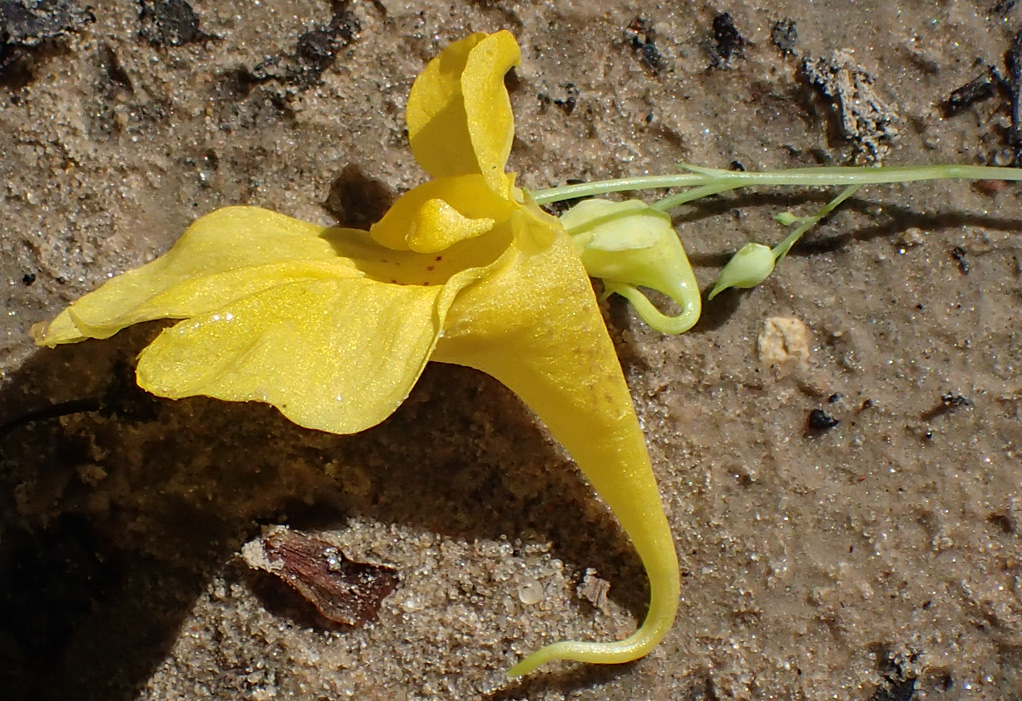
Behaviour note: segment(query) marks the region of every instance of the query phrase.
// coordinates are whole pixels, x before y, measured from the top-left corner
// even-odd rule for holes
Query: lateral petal
[[[437,56],[431,60],[413,83],[406,106],[406,119],[412,152],[420,166],[433,178],[478,172],[476,157],[468,131],[460,78],[468,62],[471,50],[488,37],[483,33],[475,33],[449,45]]]
[[[513,36],[506,30],[489,36],[471,51],[468,63],[461,79],[468,129],[479,169],[492,190],[509,198],[511,185],[504,171],[514,138],[514,119],[509,96],[504,83],[504,76],[512,67],[520,64],[520,50]]]

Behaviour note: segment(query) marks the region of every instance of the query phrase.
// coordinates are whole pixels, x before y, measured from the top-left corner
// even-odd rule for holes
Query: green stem
[[[541,205],[575,198],[596,196],[616,192],[696,185],[702,184],[706,179],[700,176],[671,174],[667,175],[643,176],[597,181],[590,183],[583,183],[552,188],[531,193],[534,200]]]
[[[695,187],[663,199],[650,206],[654,209],[663,212],[669,212],[670,210],[687,203],[693,201],[716,194],[735,189],[737,186],[731,183],[712,182],[707,184]]]
[[[546,204],[569,199],[599,195],[615,192],[680,187],[707,187],[703,195],[751,186],[839,186],[884,184],[928,180],[953,179],[1022,181],[1022,169],[1002,167],[954,165],[901,166],[891,167],[835,167],[801,168],[780,171],[740,172],[683,165],[684,173],[668,175],[642,176],[609,180],[552,188],[531,193],[537,204]],[[662,210],[694,199],[690,193],[681,193],[658,204],[657,208]]]
[[[850,197],[862,187],[862,185],[852,185],[845,188],[840,194],[825,205],[813,215],[803,218],[801,224],[771,251],[775,259],[775,264],[779,263],[787,254],[792,246],[800,239],[802,235],[815,225],[844,201]]]

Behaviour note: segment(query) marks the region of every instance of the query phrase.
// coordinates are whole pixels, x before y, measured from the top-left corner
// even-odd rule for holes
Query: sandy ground
[[[398,194],[424,179],[405,144],[402,109],[413,77],[442,46],[470,31],[510,28],[523,46],[523,63],[511,83],[518,130],[511,166],[527,187],[669,170],[678,162],[753,169],[847,163],[879,156],[886,163],[1009,163],[1010,102],[1004,90],[949,117],[939,107],[955,89],[1003,62],[1022,18],[1014,2],[905,0],[729,2],[355,2],[346,8],[321,0],[192,0],[165,21],[129,0],[67,6],[41,36],[10,36],[0,63],[0,174],[3,186],[0,422],[57,402],[84,400],[90,411],[18,425],[0,436],[0,685],[8,699],[977,699],[1022,699],[1021,258],[1018,188],[956,184],[868,188],[811,235],[761,288],[716,299],[692,332],[668,338],[651,331],[618,299],[604,306],[646,435],[685,571],[680,615],[665,643],[639,663],[610,668],[555,665],[513,684],[503,674],[523,653],[556,639],[624,636],[643,614],[646,582],[627,542],[566,457],[516,399],[490,378],[459,368],[432,365],[404,407],[385,424],[360,436],[338,437],[298,429],[265,406],[153,399],[132,386],[131,362],[159,325],[51,352],[32,348],[27,329],[109,277],[164,252],[193,218],[224,205],[250,202],[318,222],[366,225]],[[327,625],[243,563],[241,547],[275,522],[314,532],[353,558],[395,566],[402,583],[382,604],[378,623],[349,630]],[[748,240],[777,241],[782,231],[769,217],[779,210],[812,211],[826,194],[758,190],[678,212],[677,226],[704,286],[730,253]],[[811,85],[800,66],[820,58],[861,68],[860,89],[875,91],[875,112],[846,139],[836,103]],[[806,329],[804,352],[780,368],[766,367],[756,340],[770,317],[796,318]],[[576,591],[587,570],[610,585],[607,603],[595,606]],[[814,408],[840,421],[827,431],[806,428]],[[773,31],[787,17],[798,33]]]

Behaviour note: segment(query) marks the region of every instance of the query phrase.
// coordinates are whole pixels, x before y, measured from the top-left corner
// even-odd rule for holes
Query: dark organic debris
[[[950,117],[965,109],[994,95],[998,86],[1002,83],[1003,79],[994,67],[988,67],[987,71],[973,79],[964,85],[952,91],[941,107],[945,117]]]
[[[12,82],[26,84],[31,78],[31,50],[41,50],[46,44],[59,39],[96,19],[89,8],[80,8],[76,0],[0,0],[0,79],[9,82],[7,74],[14,73],[20,75]]]
[[[848,51],[835,51],[830,58],[805,58],[802,63],[802,71],[807,81],[825,97],[836,103],[842,136],[853,143],[867,162],[880,162],[889,150],[889,144],[899,133],[895,125],[900,115],[877,94],[874,77],[854,63],[854,56]]]
[[[36,280],[36,273],[25,273],[21,279],[22,284],[26,286],[31,286]]]
[[[32,47],[37,46],[47,40],[54,39],[95,20],[91,10],[79,8],[76,0],[0,0],[0,43]]]
[[[746,41],[737,29],[730,14],[723,12],[715,16],[712,23],[714,41],[711,50],[715,65],[719,66],[725,64],[734,56],[742,56]]]
[[[923,413],[921,417],[923,420],[930,421],[941,415],[950,413],[960,408],[967,408],[972,406],[972,402],[963,396],[952,392],[949,392],[942,395],[939,404]]]
[[[951,116],[971,105],[988,98],[999,92],[1007,95],[1010,107],[1010,124],[1006,131],[1006,141],[1012,153],[1011,165],[1016,167],[1022,164],[1022,29],[1015,36],[1004,58],[1005,73],[1003,75],[996,67],[987,66],[985,72],[953,91],[942,106],[945,116]]]
[[[356,16],[348,10],[345,3],[335,3],[332,19],[327,26],[313,28],[298,37],[295,52],[269,58],[254,67],[251,73],[255,80],[260,81],[278,80],[282,83],[295,86],[300,89],[304,89],[318,82],[323,72],[333,65],[339,52],[354,41],[361,30],[361,26]]]
[[[776,22],[772,28],[771,37],[772,42],[781,50],[784,55],[794,55],[798,39],[798,34],[795,22],[789,18],[785,18]]]
[[[966,398],[964,396],[949,392],[941,396],[941,403],[950,410],[955,408],[972,406],[972,403]]]
[[[276,85],[263,85],[268,79],[259,80],[247,68],[240,67],[224,71],[212,85],[213,102],[219,112],[220,128],[228,132],[238,129],[264,128],[268,124],[293,118],[294,113],[288,104],[288,95]]]
[[[954,246],[949,252],[952,258],[957,262],[960,272],[964,275],[968,275],[970,268],[967,258],[967,252],[960,246]]]
[[[360,229],[367,229],[382,218],[395,199],[395,192],[381,180],[372,178],[365,174],[358,165],[346,165],[331,185],[327,199],[323,206],[329,213],[335,217],[339,226]]]
[[[27,411],[0,424],[0,438],[17,428],[36,421],[46,420],[78,413],[99,411],[101,407],[100,401],[95,398],[86,398],[82,399],[71,400]]]
[[[821,409],[818,408],[811,411],[808,418],[808,426],[810,430],[817,432],[822,432],[830,429],[838,425],[840,421]]]
[[[386,566],[357,562],[349,559],[334,545],[317,537],[281,526],[268,528],[260,538],[245,544],[242,553],[249,567],[271,573],[294,589],[330,621],[350,626],[362,625],[377,620],[379,607],[383,599],[395,590],[399,581],[397,570]]]
[[[545,111],[546,107],[552,104],[558,108],[566,115],[571,115],[574,111],[578,103],[579,91],[576,85],[571,82],[564,84],[565,96],[563,99],[553,98],[548,94],[544,92],[538,93],[538,98],[542,111]]]
[[[911,701],[915,695],[917,677],[906,670],[907,663],[919,658],[917,653],[895,653],[883,646],[876,646],[876,650],[879,670],[883,681],[870,698],[870,701]]]
[[[566,95],[565,99],[555,99],[553,103],[567,115],[571,115],[577,105],[579,95],[579,91],[577,87],[574,83],[569,82],[565,85]]]
[[[1007,84],[1010,95],[1011,115],[1011,123],[1008,135],[1008,142],[1015,154],[1011,165],[1016,166],[1022,164],[1022,29],[1015,36],[1012,44],[1005,56],[1005,64],[1007,71]]]
[[[139,0],[140,10],[139,20],[141,24],[140,35],[153,46],[180,46],[211,38],[201,31],[199,17],[186,0]]]
[[[656,33],[649,21],[639,15],[628,26],[625,32],[625,38],[634,51],[639,54],[641,62],[654,73],[659,73],[667,68],[668,64],[656,45]]]

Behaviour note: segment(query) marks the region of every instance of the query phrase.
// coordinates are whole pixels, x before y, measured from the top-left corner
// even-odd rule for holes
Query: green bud
[[[723,290],[733,287],[742,288],[751,288],[761,283],[770,275],[774,268],[775,260],[772,250],[768,246],[757,243],[748,243],[736,253],[723,269],[709,297],[710,300]]]
[[[797,216],[790,212],[781,212],[773,215],[774,220],[783,226],[790,226],[803,220],[803,218]]]

